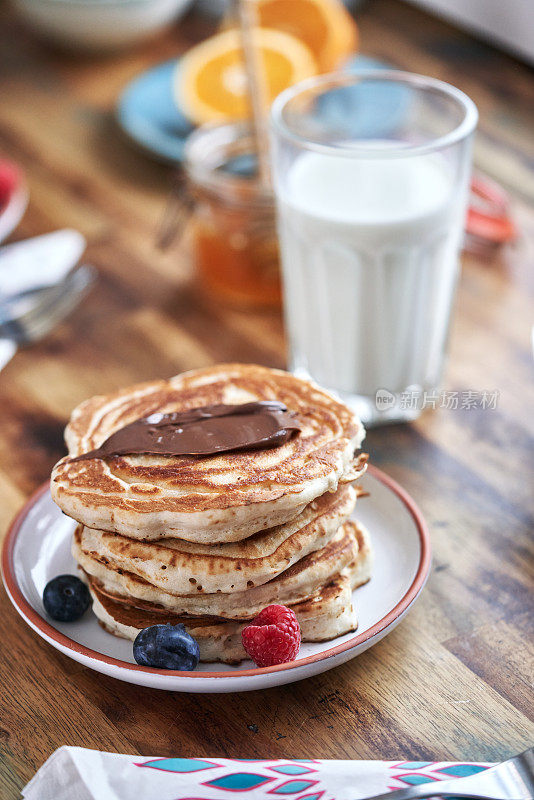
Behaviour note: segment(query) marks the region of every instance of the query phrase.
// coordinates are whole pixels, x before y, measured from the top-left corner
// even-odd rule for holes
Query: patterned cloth
[[[171,758],[145,758],[107,753],[72,747],[63,747],[56,751],[41,768],[23,790],[25,800],[151,800],[231,800],[231,794],[238,793],[243,800],[297,800],[356,800],[410,785],[466,776],[482,771],[491,765],[478,763],[351,761],[334,761],[307,759],[254,760]]]

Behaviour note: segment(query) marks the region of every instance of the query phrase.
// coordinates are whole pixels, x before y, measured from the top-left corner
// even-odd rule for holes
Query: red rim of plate
[[[346,641],[327,650],[287,663],[271,667],[231,671],[205,672],[168,670],[144,667],[107,656],[82,645],[59,632],[42,617],[25,598],[20,589],[14,575],[13,555],[18,533],[31,507],[36,504],[49,489],[49,482],[41,486],[29,499],[13,521],[6,535],[2,550],[2,578],[11,600],[18,612],[47,637],[63,647],[93,660],[124,669],[157,675],[200,679],[213,678],[241,678],[291,670],[333,657],[354,648],[379,634],[404,613],[416,598],[423,587],[430,569],[431,551],[429,532],[419,508],[405,490],[391,478],[377,468],[370,465],[368,470],[373,476],[397,495],[407,508],[415,523],[420,541],[420,559],[416,574],[410,586],[402,598],[389,612],[370,628]]]

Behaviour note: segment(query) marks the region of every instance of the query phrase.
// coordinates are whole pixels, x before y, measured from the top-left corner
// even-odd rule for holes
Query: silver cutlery
[[[534,748],[530,748],[521,754],[491,768],[470,776],[435,782],[420,784],[368,798],[366,800],[415,800],[433,797],[473,798],[477,800],[534,800]]]
[[[96,271],[91,265],[82,265],[72,270],[58,285],[38,291],[14,296],[0,303],[0,370],[9,361],[19,346],[25,346],[42,338],[77,306],[90,289],[96,278]]]

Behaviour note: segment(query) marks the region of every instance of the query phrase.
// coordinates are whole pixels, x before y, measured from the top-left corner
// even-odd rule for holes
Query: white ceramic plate
[[[76,623],[58,623],[47,617],[42,605],[42,593],[47,581],[59,574],[76,572],[75,563],[70,553],[70,542],[75,524],[53,504],[47,485],[41,487],[27,503],[14,521],[6,537],[2,555],[3,580],[10,599],[19,613],[34,630],[54,647],[75,660],[97,671],[134,684],[175,691],[202,692],[221,692],[254,690],[292,682],[323,672],[349,660],[376,643],[397,625],[410,608],[424,586],[430,567],[430,547],[428,531],[420,512],[405,491],[382,472],[371,466],[362,483],[371,496],[358,500],[357,517],[370,531],[375,553],[374,573],[371,582],[355,591],[354,597],[359,619],[359,630],[328,642],[303,644],[297,661],[259,670],[249,660],[236,667],[222,664],[201,664],[195,672],[180,672],[142,667],[134,663],[131,642],[114,637],[103,630],[90,611]]]

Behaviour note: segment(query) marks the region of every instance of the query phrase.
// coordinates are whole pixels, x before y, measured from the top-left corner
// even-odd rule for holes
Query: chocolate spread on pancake
[[[238,405],[214,405],[177,412],[165,413],[156,412],[147,417],[133,422],[115,432],[96,449],[71,459],[75,461],[97,458],[104,459],[115,456],[147,454],[173,456],[207,456],[232,451],[271,448],[283,445],[301,428],[294,412],[288,411],[285,405],[277,401],[256,401]]]

